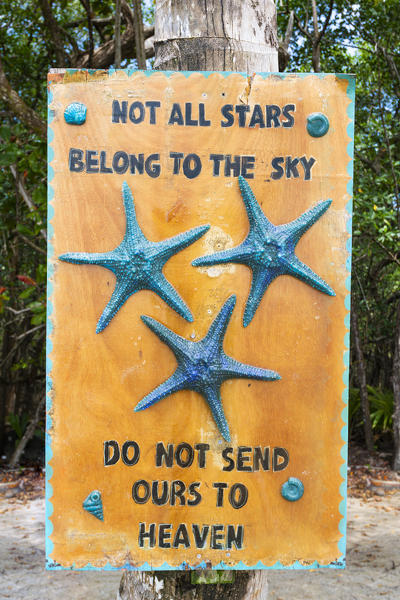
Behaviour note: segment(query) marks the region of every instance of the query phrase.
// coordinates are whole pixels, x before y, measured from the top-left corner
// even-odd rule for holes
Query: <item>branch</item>
[[[96,49],[93,54],[92,67],[98,69],[107,68],[113,64],[115,55],[115,40],[110,40],[104,44],[103,44]],[[133,25],[129,24],[121,37],[121,60],[128,58],[132,58],[134,54],[133,50],[134,46],[134,36]],[[154,47],[153,42],[154,30],[154,26],[146,26],[144,29],[144,37],[146,41],[145,46],[146,59],[154,56]],[[87,52],[80,56],[75,67],[82,68],[88,68],[89,53]]]
[[[321,40],[325,33],[329,24],[332,15],[333,7],[333,0],[330,0],[329,10],[323,26],[321,31],[319,34],[318,38],[318,42]]]
[[[114,34],[115,56],[115,68],[119,69],[121,65],[121,0],[116,0],[115,5],[115,17]]]
[[[25,104],[25,103],[11,86],[8,81],[6,76],[0,58],[0,99],[4,101],[12,112],[31,130],[42,138],[46,138],[47,130],[46,123],[39,117],[35,111]]]
[[[37,251],[38,252],[46,256],[46,251],[38,246],[28,238],[24,235],[17,231],[17,235],[27,244]]]
[[[53,14],[51,7],[48,0],[40,0],[40,6],[44,21],[46,27],[50,33],[58,66],[61,67],[65,67],[69,64],[69,59],[64,47],[64,31],[59,25]]]
[[[88,63],[88,67],[91,68],[94,66],[92,64],[94,48],[93,32],[93,28],[91,18],[91,11],[90,0],[80,0],[86,12],[87,17],[87,21],[89,36],[89,42]]]
[[[37,208],[33,202],[20,177],[15,166],[16,165],[10,165],[10,169],[13,176],[17,185],[17,188],[19,193],[31,212],[37,211]],[[43,238],[43,239],[47,240],[47,235],[45,229],[41,229],[40,232]]]
[[[44,394],[38,404],[33,418],[28,426],[25,431],[21,439],[10,460],[9,464],[10,468],[14,468],[18,464],[27,444],[33,437],[35,433],[35,430],[41,418],[45,405],[45,397]]]
[[[142,15],[141,6],[141,0],[134,0],[134,22],[135,44],[135,49],[137,64],[139,69],[146,69],[146,62],[145,51],[144,36]]]

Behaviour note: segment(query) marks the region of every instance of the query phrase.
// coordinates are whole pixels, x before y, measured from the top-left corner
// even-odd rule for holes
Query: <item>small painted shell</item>
[[[311,113],[307,118],[307,132],[313,137],[322,137],[328,132],[329,128],[329,120],[324,114],[320,113]]]
[[[87,107],[81,103],[75,102],[68,105],[65,109],[64,113],[64,117],[65,121],[69,124],[76,125],[82,125],[86,120]]]
[[[83,503],[83,508],[88,512],[100,520],[104,521],[103,511],[103,507],[100,490],[93,490],[86,498]]]
[[[302,482],[298,479],[291,476],[281,487],[281,494],[283,498],[291,502],[297,501],[303,496],[304,492],[304,486]]]

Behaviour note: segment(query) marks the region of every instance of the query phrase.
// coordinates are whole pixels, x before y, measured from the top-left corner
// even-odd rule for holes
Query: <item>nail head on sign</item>
[[[64,112],[64,117],[65,121],[69,124],[76,125],[82,125],[86,120],[87,107],[81,103],[76,102],[69,104],[66,108]]]
[[[294,477],[290,477],[281,487],[281,494],[283,498],[291,502],[297,501],[303,496],[304,492],[304,486],[302,482],[298,479]]]
[[[320,113],[311,113],[307,118],[307,130],[309,134],[313,137],[322,137],[328,132],[329,128],[329,120],[324,114]]]

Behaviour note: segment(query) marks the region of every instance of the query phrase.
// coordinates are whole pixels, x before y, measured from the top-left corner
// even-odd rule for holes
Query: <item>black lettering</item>
[[[157,178],[160,174],[161,170],[160,164],[159,164],[154,161],[159,161],[161,155],[157,154],[152,154],[147,157],[147,158],[145,162],[145,170],[148,175],[153,178]]]
[[[104,466],[109,466],[113,465],[117,463],[120,457],[120,453],[119,446],[118,442],[114,440],[104,441]],[[113,450],[113,454],[110,458],[110,448],[114,449]]]
[[[199,548],[204,548],[208,534],[209,530],[209,525],[204,525],[201,530],[197,524],[192,524],[192,529],[196,547]]]
[[[235,545],[236,549],[242,549],[243,545],[244,529],[243,525],[238,525],[236,532],[234,525],[227,525],[227,549],[232,549],[233,545]]]
[[[216,506],[219,507],[223,507],[224,491],[228,486],[228,484],[224,482],[214,482],[212,486],[218,490],[217,495],[217,499]]]
[[[225,158],[225,162],[224,175],[228,177],[229,176],[231,175],[231,171],[233,171],[233,176],[237,178],[240,174],[240,156],[236,155],[232,159],[231,155],[226,155]]]
[[[188,154],[183,161],[183,172],[186,177],[190,179],[197,177],[201,173],[202,165],[201,160],[199,156],[195,154]],[[191,163],[193,161],[194,165],[195,166],[191,167]]]
[[[304,156],[300,158],[300,161],[303,167],[305,176],[304,177],[305,180],[310,180],[311,178],[311,170],[316,161],[316,159],[312,157],[307,161],[306,157]]]
[[[169,488],[168,481],[152,481],[152,501],[154,505],[161,506],[167,504],[169,495]],[[162,491],[160,496],[159,489],[159,485],[161,482]]]
[[[277,180],[282,178],[284,174],[284,170],[281,165],[284,161],[284,157],[274,157],[272,160],[271,164],[274,170],[271,174],[272,179]]]
[[[250,456],[244,456],[244,453],[248,453],[251,452],[251,447],[247,447],[239,446],[237,453],[237,470],[240,471],[244,471],[251,472],[253,468],[249,465],[245,465],[245,463],[250,462]]]
[[[162,548],[169,548],[171,547],[171,543],[165,540],[170,540],[171,538],[171,531],[167,531],[167,530],[172,528],[172,524],[160,524],[159,527],[159,547]]]
[[[189,467],[193,463],[194,455],[194,451],[190,444],[182,443],[177,446],[175,453],[175,458],[177,465],[183,468]],[[186,459],[182,457],[186,454]]]
[[[220,172],[220,164],[224,157],[224,155],[220,154],[210,154],[209,159],[213,161],[213,176],[219,176]]]
[[[239,122],[239,127],[245,127],[246,123],[246,113],[250,111],[250,107],[247,105],[240,104],[242,105],[236,105],[235,108],[236,113],[239,115],[239,119],[238,124]]]
[[[296,158],[292,159],[292,157],[287,155],[286,160],[286,176],[289,180],[293,174],[294,179],[299,177],[299,173],[297,167],[299,160],[300,159]]]
[[[166,450],[163,442],[158,442],[156,448],[156,467],[161,467],[165,461],[165,467],[171,468],[173,465],[173,444],[168,444],[167,448]]]
[[[278,447],[273,448],[273,472],[284,470],[287,466],[289,461],[289,455],[288,451],[284,448]],[[279,459],[283,459],[280,461],[279,463]]]
[[[194,482],[190,484],[188,488],[188,492],[190,496],[194,496],[193,500],[188,500],[187,503],[190,506],[195,506],[197,505],[201,502],[202,498],[201,494],[195,489],[201,486],[201,482]]]
[[[155,523],[150,523],[148,532],[146,529],[146,523],[139,523],[139,528],[138,543],[139,547],[144,547],[144,542],[148,537],[149,543],[149,547],[152,548],[155,546],[156,537],[155,539]]]
[[[134,441],[126,441],[122,447],[122,459],[125,465],[130,466],[135,465],[138,461],[140,456],[140,452],[139,445]],[[133,449],[133,453],[132,458],[129,458],[128,452],[131,447]]]
[[[224,471],[232,471],[234,468],[235,464],[233,459],[229,456],[227,455],[232,454],[233,454],[233,448],[231,447],[226,447],[222,452],[222,457],[228,464],[221,469]]]
[[[127,110],[128,102],[126,101],[122,101],[122,108],[118,100],[113,100],[112,107],[112,122],[117,124],[120,120],[124,123],[128,122],[127,121]]]
[[[195,445],[195,449],[198,451],[198,464],[199,468],[205,468],[206,464],[206,452],[210,449],[210,445],[205,443],[199,443]]]
[[[162,105],[159,101],[146,101],[145,103],[146,107],[149,107],[150,111],[150,121],[149,119],[150,124],[156,124],[156,110],[154,110]]]
[[[205,114],[205,105],[202,103],[200,103],[199,106],[199,125],[202,126],[209,126],[211,125],[211,121],[206,119]]]
[[[179,174],[180,170],[181,159],[183,158],[184,154],[182,153],[174,152],[170,152],[170,158],[173,158],[174,162],[173,167],[173,173],[174,175]]]
[[[273,127],[280,127],[280,123],[279,116],[281,112],[279,107],[275,105],[267,105],[266,108],[266,125],[267,129],[272,127],[272,122],[274,123]]]
[[[293,127],[294,123],[294,117],[289,113],[294,112],[295,112],[296,108],[294,104],[288,104],[283,107],[282,111],[282,115],[287,119],[286,121],[282,121],[282,126],[286,128],[290,128]]]
[[[86,153],[86,172],[89,173],[95,173],[99,172],[98,159],[94,157],[98,156],[97,155],[97,151],[87,150]]]
[[[248,491],[247,487],[243,484],[239,483],[234,483],[230,489],[229,494],[229,501],[233,508],[238,509],[242,508],[247,502],[248,498]],[[236,491],[238,493],[236,496]]]
[[[131,174],[135,174],[137,170],[138,174],[143,174],[144,170],[144,154],[140,153],[137,158],[137,156],[133,154],[129,155],[130,161],[130,170]]]
[[[187,529],[185,524],[180,524],[177,529],[174,539],[172,548],[178,548],[180,544],[181,545],[182,545],[186,548],[190,548],[190,543],[188,534]]]
[[[178,480],[174,480],[171,484],[170,501],[170,506],[175,506],[176,499],[179,499],[181,506],[186,504],[186,500],[184,494],[186,487],[182,481]]]
[[[260,128],[265,128],[265,123],[263,113],[261,107],[257,103],[254,107],[253,111],[249,125],[250,128],[254,128],[258,124]]]
[[[223,544],[217,542],[224,540],[224,532],[223,534],[224,526],[222,525],[213,525],[211,529],[211,535],[210,548],[220,550],[224,549],[224,548]]]
[[[120,151],[119,151],[114,154],[113,158],[112,165],[114,172],[118,173],[119,174],[123,174],[127,171],[129,164],[129,158],[126,152]],[[119,164],[120,162],[121,160],[121,164]]]
[[[100,154],[100,173],[111,173],[113,172],[112,168],[106,166],[106,153],[105,151],[101,151]]]
[[[233,109],[233,105],[231,105],[227,104],[222,107],[221,110],[222,115],[225,117],[226,121],[221,121],[221,127],[230,127],[232,126],[234,122],[234,118],[232,114]]]
[[[249,168],[250,169],[254,169],[255,160],[255,156],[242,156],[241,159],[242,162],[241,167],[241,174],[244,178],[253,179],[254,177],[254,173],[248,173]]]
[[[253,451],[254,455],[253,459],[254,471],[259,471],[261,463],[263,471],[269,470],[270,456],[270,447],[265,447],[263,452],[261,447],[254,447]]]
[[[190,103],[185,103],[185,125],[188,126],[197,126],[199,121],[192,119],[192,103],[188,102]]]
[[[174,103],[171,112],[170,117],[168,123],[168,125],[178,124],[179,125],[184,125],[184,121],[181,109],[179,103]]]
[[[131,104],[129,111],[129,118],[132,123],[136,124],[141,123],[144,119],[145,114],[145,110],[144,106],[142,102],[136,101]],[[137,108],[139,112],[138,116],[135,115],[135,112]]]
[[[132,497],[134,501],[138,504],[145,504],[148,500],[150,496],[150,488],[149,483],[145,480],[138,480],[133,484],[132,489]],[[141,496],[138,492],[142,486],[144,490],[144,495]]]
[[[85,166],[83,160],[83,154],[84,154],[82,150],[73,148],[70,148],[69,155],[69,170],[73,172],[81,172],[83,171]]]

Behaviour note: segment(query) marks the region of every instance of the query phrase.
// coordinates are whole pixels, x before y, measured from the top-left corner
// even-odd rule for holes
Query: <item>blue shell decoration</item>
[[[69,104],[66,108],[64,112],[64,117],[65,121],[69,124],[76,125],[82,125],[86,120],[87,107],[81,103],[76,102]]]
[[[307,118],[307,132],[313,137],[322,137],[328,132],[329,128],[329,120],[324,114],[320,113],[311,113]]]
[[[291,502],[297,501],[303,496],[304,492],[304,486],[302,482],[298,479],[294,477],[290,477],[281,487],[281,494],[283,498]]]
[[[93,490],[86,498],[83,503],[83,508],[97,518],[102,521],[104,520],[103,511],[103,507],[100,490]]]

